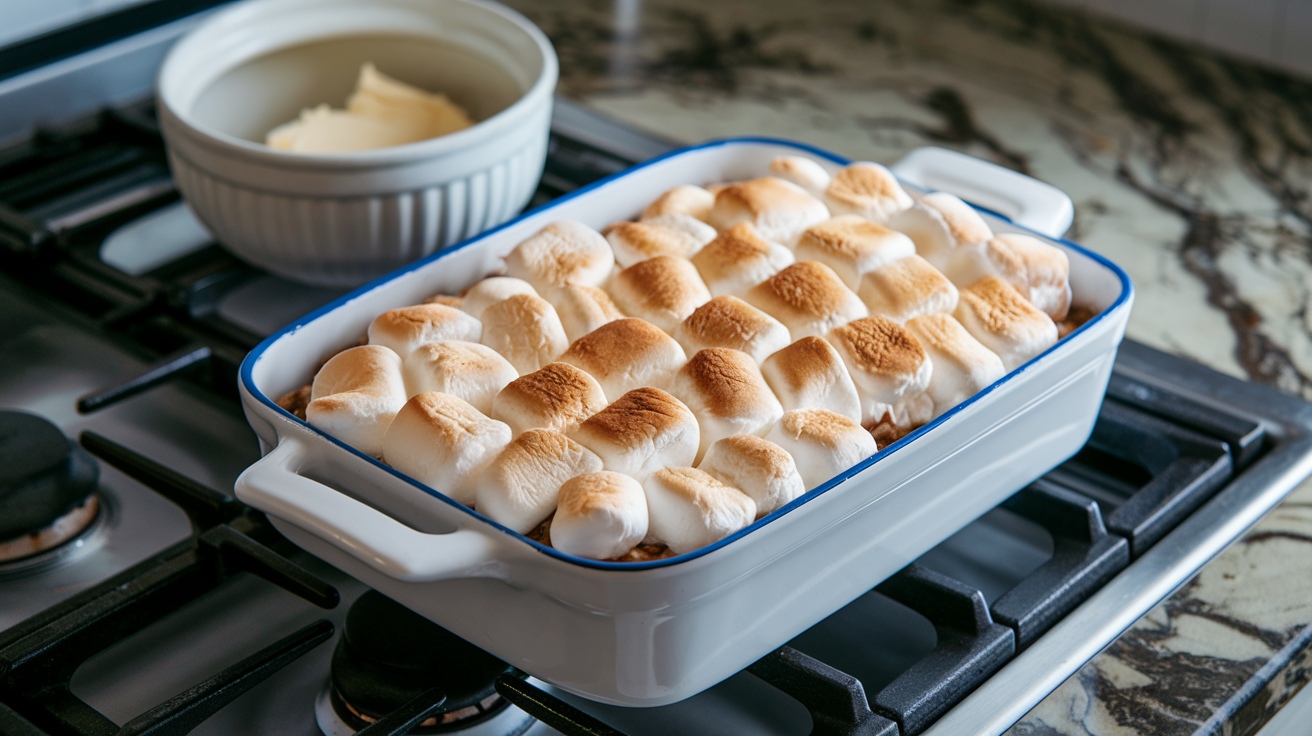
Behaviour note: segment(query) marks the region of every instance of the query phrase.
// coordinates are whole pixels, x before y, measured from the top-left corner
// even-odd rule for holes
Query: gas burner
[[[93,458],[71,442],[54,424],[36,415],[13,411],[0,411],[0,571],[24,566],[38,558],[44,560],[52,553],[86,532],[100,515],[101,501],[95,492],[100,471]]]
[[[384,717],[436,687],[448,697],[442,708],[410,732],[416,734],[460,734],[464,736],[518,736],[531,726],[534,719],[505,701],[494,689],[497,677],[512,670],[508,665],[375,591],[366,591],[351,607],[344,621],[342,635],[332,658],[330,682],[316,701],[316,719],[325,736],[349,736]]]

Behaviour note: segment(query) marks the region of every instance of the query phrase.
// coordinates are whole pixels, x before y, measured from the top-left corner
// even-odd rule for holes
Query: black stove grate
[[[915,736],[1110,579],[1260,454],[1269,441],[1260,423],[1207,407],[1117,372],[1087,449],[1004,503],[1001,510],[1037,525],[1052,541],[1052,555],[1005,590],[986,597],[981,585],[936,570],[932,554],[879,585],[872,594],[893,600],[927,619],[937,635],[932,651],[868,696],[862,681],[806,654],[803,641],[780,648],[747,670],[805,706],[811,715],[813,733]],[[0,270],[17,288],[53,305],[156,362],[140,375],[82,398],[77,408],[88,413],[170,380],[187,379],[235,401],[236,366],[259,337],[223,320],[215,307],[223,295],[260,274],[213,245],[136,277],[125,274],[100,261],[99,244],[112,229],[175,200],[151,106],[141,104],[41,134],[13,149],[0,151]],[[86,434],[82,445],[186,509],[196,536],[0,634],[0,734],[184,734],[240,693],[334,633],[326,620],[310,625],[120,727],[69,693],[68,681],[79,664],[118,638],[168,614],[169,610],[241,572],[254,573],[326,609],[337,604],[337,592],[277,552],[291,549],[257,512],[95,434]],[[625,167],[630,160],[557,129],[535,206]],[[610,725],[519,676],[503,675],[496,691],[530,714],[566,734],[621,734]],[[446,694],[431,690],[360,732],[369,735],[406,733],[442,704]]]

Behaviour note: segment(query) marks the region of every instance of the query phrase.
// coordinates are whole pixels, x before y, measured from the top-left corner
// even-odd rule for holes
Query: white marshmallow
[[[797,261],[817,261],[829,266],[851,289],[857,289],[864,275],[895,261],[915,254],[915,244],[906,236],[857,215],[845,215],[811,226],[800,237],[793,253]]]
[[[825,203],[834,216],[849,214],[858,215],[882,224],[888,221],[894,214],[912,206],[913,201],[889,170],[881,165],[870,162],[854,162],[834,174],[824,196]]]
[[[692,185],[679,185],[663,193],[643,211],[642,218],[646,219],[668,214],[678,214],[687,215],[708,223],[710,212],[715,202],[715,195],[704,188]]]
[[[927,352],[933,365],[932,377],[928,392],[934,403],[934,416],[940,415],[999,379],[1005,374],[1006,370],[1000,358],[977,340],[950,314],[930,314],[910,320],[905,326],[917,339]]]
[[[451,340],[419,346],[403,363],[403,373],[407,389],[407,397],[422,393],[435,391],[450,394],[466,401],[483,413],[491,412],[493,398],[511,381],[519,375],[513,366],[495,350],[477,343]]]
[[[744,222],[733,226],[722,232],[690,259],[714,296],[728,295],[741,296],[749,289],[769,278],[794,262],[793,254],[788,248],[762,238],[751,223]]]
[[[745,353],[727,348],[706,348],[694,354],[675,376],[669,391],[684,403],[698,419],[700,430],[700,442],[697,457],[698,461],[710,444],[721,438],[739,434],[763,435],[776,423],[783,412],[781,405],[762,377],[757,363]]]
[[[456,308],[438,304],[424,304],[390,310],[379,315],[373,320],[368,329],[368,343],[390,348],[403,359],[420,345],[450,340],[478,342],[482,331],[482,326],[479,320]]]
[[[546,428],[564,432],[572,431],[585,419],[604,408],[606,400],[601,388],[593,377],[575,366],[557,362],[512,380],[494,398],[490,416],[509,425],[516,434],[535,428]]]
[[[495,521],[519,533],[529,533],[555,511],[561,486],[570,479],[581,474],[602,471],[602,462],[593,452],[556,431],[547,429],[530,429],[516,436],[486,468],[476,483],[475,509]]]
[[[862,418],[861,402],[855,385],[841,357],[831,344],[816,336],[808,336],[800,339],[770,356],[761,365],[762,374],[786,411],[801,409],[823,409],[839,414],[859,423]]]
[[[607,281],[614,265],[614,255],[610,245],[602,235],[584,224],[569,219],[550,223],[537,233],[522,242],[505,258],[507,275],[528,281],[541,295],[551,297],[561,287],[570,284],[600,287]]]
[[[523,294],[539,296],[532,285],[522,279],[500,276],[492,276],[481,280],[465,292],[458,306],[467,313],[481,320],[483,311],[492,304],[512,296]]]
[[[494,303],[483,311],[483,328],[481,342],[497,351],[511,363],[520,374],[530,373],[555,360],[569,345],[563,326],[554,308],[544,298],[526,294],[517,294]]]
[[[977,211],[956,196],[943,192],[935,192],[924,196],[912,206],[893,215],[889,221],[889,226],[904,233],[915,243],[916,252],[940,270],[944,270],[956,252],[963,248],[968,248],[987,241],[993,237],[991,230]]]
[[[996,276],[987,276],[960,291],[960,299],[954,315],[970,334],[987,348],[997,354],[1008,371],[1014,370],[1053,345],[1057,339],[1057,327],[1050,317],[1027,301],[1013,286]]]
[[[933,367],[924,348],[904,327],[883,317],[871,316],[831,330],[826,339],[835,347],[848,369],[862,401],[862,423],[868,426],[887,421],[898,427],[907,427],[927,422],[933,407],[925,395],[931,380]]]
[[[347,349],[330,358],[315,376],[311,388],[311,399],[306,408],[306,418],[311,425],[335,437],[360,451],[375,457],[381,455],[383,435],[395,415],[405,403],[406,395],[399,356],[392,350],[381,346],[366,345]]]
[[[791,247],[804,229],[829,218],[829,212],[824,203],[801,187],[777,177],[764,177],[731,183],[720,189],[715,196],[715,204],[710,213],[710,223],[722,231],[742,222],[751,222],[765,239]]]
[[[810,335],[822,335],[834,327],[866,316],[868,312],[866,306],[857,295],[847,288],[831,268],[821,263],[808,261],[795,263],[748,291],[744,298],[747,302],[773,316],[789,328],[793,340]]]
[[[806,157],[798,156],[780,156],[773,159],[770,164],[771,173],[796,185],[818,197],[822,196],[829,184],[831,176],[827,170],[814,160]]]
[[[650,387],[642,387],[630,391],[582,423],[570,436],[599,456],[607,470],[625,473],[641,481],[661,467],[691,465],[696,456],[699,444],[699,431],[696,419],[684,404],[666,392]]]
[[[639,262],[620,271],[611,281],[609,290],[616,304],[627,314],[643,319],[670,333],[699,306],[710,300],[711,296],[696,269],[688,260],[669,256],[657,256]]]
[[[757,363],[790,343],[790,333],[784,325],[766,313],[733,296],[725,295],[716,297],[699,307],[680,324],[674,335],[689,356],[702,349],[713,347],[731,348],[746,353]]]
[[[857,292],[873,315],[880,315],[900,323],[923,314],[950,313],[955,309],[958,298],[958,290],[950,280],[919,255],[912,255],[884,265],[865,274]]]
[[[640,483],[627,475],[606,471],[578,475],[564,483],[560,488],[557,507],[550,531],[552,546],[564,553],[592,559],[609,559],[621,556],[641,542],[648,533],[649,521],[646,495]]]
[[[511,428],[505,424],[487,417],[463,400],[443,393],[429,392],[413,396],[394,418],[383,438],[383,459],[395,469],[463,504],[470,505],[474,502],[476,482],[484,468],[511,440]]]
[[[668,214],[636,222],[621,222],[608,226],[603,232],[614,251],[616,264],[621,268],[626,268],[646,259],[662,255],[683,258],[691,257],[716,236],[714,228],[688,215]]]
[[[790,454],[796,462],[798,471],[807,489],[812,489],[840,474],[877,452],[877,444],[869,432],[851,419],[825,410],[806,409],[786,412],[766,438]]]
[[[555,296],[554,305],[567,337],[571,343],[605,324],[625,316],[614,303],[610,295],[600,288],[575,285],[568,285],[560,289]]]
[[[561,357],[560,361],[578,367],[592,376],[602,388],[607,399],[613,401],[632,389],[644,386],[664,387],[686,360],[685,352],[674,339],[651,323],[635,318],[625,318],[608,323],[575,341]]]
[[[1017,289],[1020,294],[1055,321],[1063,320],[1069,311],[1072,296],[1069,284],[1069,259],[1061,249],[1027,235],[1008,233],[999,235],[976,247],[959,249],[948,263],[946,274],[960,286],[971,285],[984,276],[999,276]]]
[[[647,499],[649,519],[648,539],[666,544],[676,555],[691,552],[720,540],[752,523],[756,515],[755,502],[743,492],[723,483],[706,472],[690,467],[669,467],[656,471],[643,485]]]
[[[806,489],[792,456],[776,444],[756,435],[743,434],[720,439],[710,445],[698,467],[729,486],[737,488],[752,498],[755,503],[758,518],[778,509],[804,493]]]

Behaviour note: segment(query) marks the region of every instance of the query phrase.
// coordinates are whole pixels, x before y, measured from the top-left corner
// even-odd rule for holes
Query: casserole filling
[[[327,360],[312,384],[278,399],[283,409],[344,440],[528,538],[579,556],[618,561],[648,561],[690,552],[730,535],[903,437],[1014,370],[1093,317],[1095,311],[1072,302],[1065,251],[1023,234],[994,235],[975,210],[944,192],[913,199],[882,166],[861,161],[830,176],[808,158],[777,158],[768,177],[724,184],[684,185],[660,195],[635,222],[616,223],[600,233],[573,221],[554,222],[510,251],[505,275],[490,276],[459,295],[445,294],[377,316],[365,343]],[[369,351],[394,351],[396,360],[383,360]]]

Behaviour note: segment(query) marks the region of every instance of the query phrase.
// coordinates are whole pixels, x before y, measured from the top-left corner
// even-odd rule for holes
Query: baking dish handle
[[[495,563],[500,553],[494,539],[476,530],[462,529],[442,534],[430,534],[416,530],[369,506],[300,473],[308,454],[306,446],[295,438],[283,437],[275,448],[241,474],[235,484],[236,494],[240,500],[276,518],[292,523],[340,549],[382,574],[406,582],[429,582],[448,579],[497,576],[502,565]]]
[[[1013,222],[1053,238],[1061,238],[1070,227],[1074,213],[1072,201],[1065,193],[1055,187],[1007,168],[954,151],[937,147],[921,147],[910,152],[890,168],[899,179],[923,188],[949,192],[975,205],[1002,214]]]

